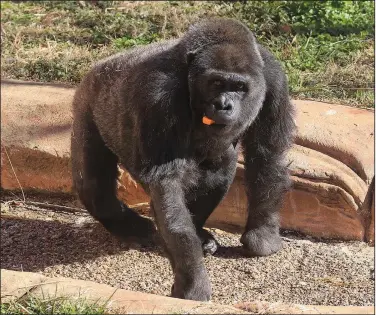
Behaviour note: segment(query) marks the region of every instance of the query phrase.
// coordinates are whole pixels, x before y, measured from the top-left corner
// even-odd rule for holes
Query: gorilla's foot
[[[171,296],[177,298],[192,300],[201,301],[209,301],[211,297],[212,291],[211,285],[206,271],[204,267],[203,267],[198,270],[197,269],[175,274],[175,280],[172,289]]]
[[[122,212],[113,217],[106,218],[102,218],[98,219],[105,228],[112,234],[122,239],[127,239],[131,237],[151,239],[154,235],[156,230],[155,226],[152,220],[141,216],[123,204],[121,204]]]
[[[240,240],[247,252],[251,256],[267,256],[272,254],[278,251],[282,248],[282,241],[277,228],[275,227],[271,228],[269,227],[261,226],[261,227],[247,231],[243,234]]]
[[[198,230],[197,233],[202,243],[202,247],[204,256],[211,255],[213,255],[217,250],[219,245],[218,243],[212,234],[206,230],[202,228]]]

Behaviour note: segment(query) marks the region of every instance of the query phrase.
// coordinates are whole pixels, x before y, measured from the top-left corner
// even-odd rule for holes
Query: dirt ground
[[[282,232],[284,239],[284,247],[282,251],[269,257],[249,258],[244,256],[239,241],[240,235],[232,234],[215,229],[211,229],[221,246],[216,254],[205,258],[205,262],[213,287],[212,301],[223,304],[231,304],[256,300],[319,305],[374,305],[374,248],[360,242],[323,242],[319,240],[305,237],[286,231]],[[169,263],[158,246],[122,242],[112,236],[86,214],[47,210],[37,206],[26,206],[22,203],[7,202],[3,200],[1,204],[1,268],[35,272],[39,272],[47,276],[61,276],[94,281],[126,289],[169,296],[173,279]]]

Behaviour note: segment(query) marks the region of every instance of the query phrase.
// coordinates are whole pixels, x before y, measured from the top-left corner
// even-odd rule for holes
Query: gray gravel
[[[374,305],[374,249],[361,242],[333,243],[326,243],[286,233],[284,235],[284,249],[275,255],[259,258],[248,258],[243,256],[238,235],[211,229],[222,246],[214,256],[205,257],[205,262],[213,287],[213,301],[223,304],[231,304],[256,300],[318,305]],[[7,203],[2,203],[1,234],[1,268],[26,271],[39,272],[47,276],[61,276],[94,281],[107,284],[120,288],[164,295],[169,295],[172,282],[172,273],[168,262],[159,248],[131,243],[120,242],[85,215],[47,211],[36,207],[11,206]]]

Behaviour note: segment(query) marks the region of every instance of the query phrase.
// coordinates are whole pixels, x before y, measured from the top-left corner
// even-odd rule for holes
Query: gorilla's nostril
[[[222,110],[223,108],[223,103],[219,101],[218,102],[214,102],[213,104],[215,108],[215,110]]]
[[[233,104],[230,102],[226,102],[226,103],[219,101],[213,103],[215,110],[220,111],[231,111],[233,108]]]
[[[223,110],[230,111],[233,109],[233,105],[231,103],[227,103],[223,108]]]

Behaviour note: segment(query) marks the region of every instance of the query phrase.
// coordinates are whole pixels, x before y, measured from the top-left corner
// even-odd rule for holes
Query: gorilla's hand
[[[281,238],[279,234],[278,227],[269,227],[264,225],[258,228],[249,230],[243,234],[240,240],[247,252],[251,256],[267,256],[272,254],[278,251],[282,248],[282,242]]]
[[[175,281],[172,287],[171,296],[177,298],[194,300],[203,301],[209,301],[211,297],[212,291],[208,275],[204,267],[202,268],[200,267],[194,270],[191,270],[189,274],[185,272],[177,272],[175,275]]]
[[[218,247],[218,243],[214,237],[211,233],[204,229],[200,229],[202,230],[198,230],[197,233],[202,243],[202,247],[204,255],[204,256],[211,255],[212,255],[217,251]]]

